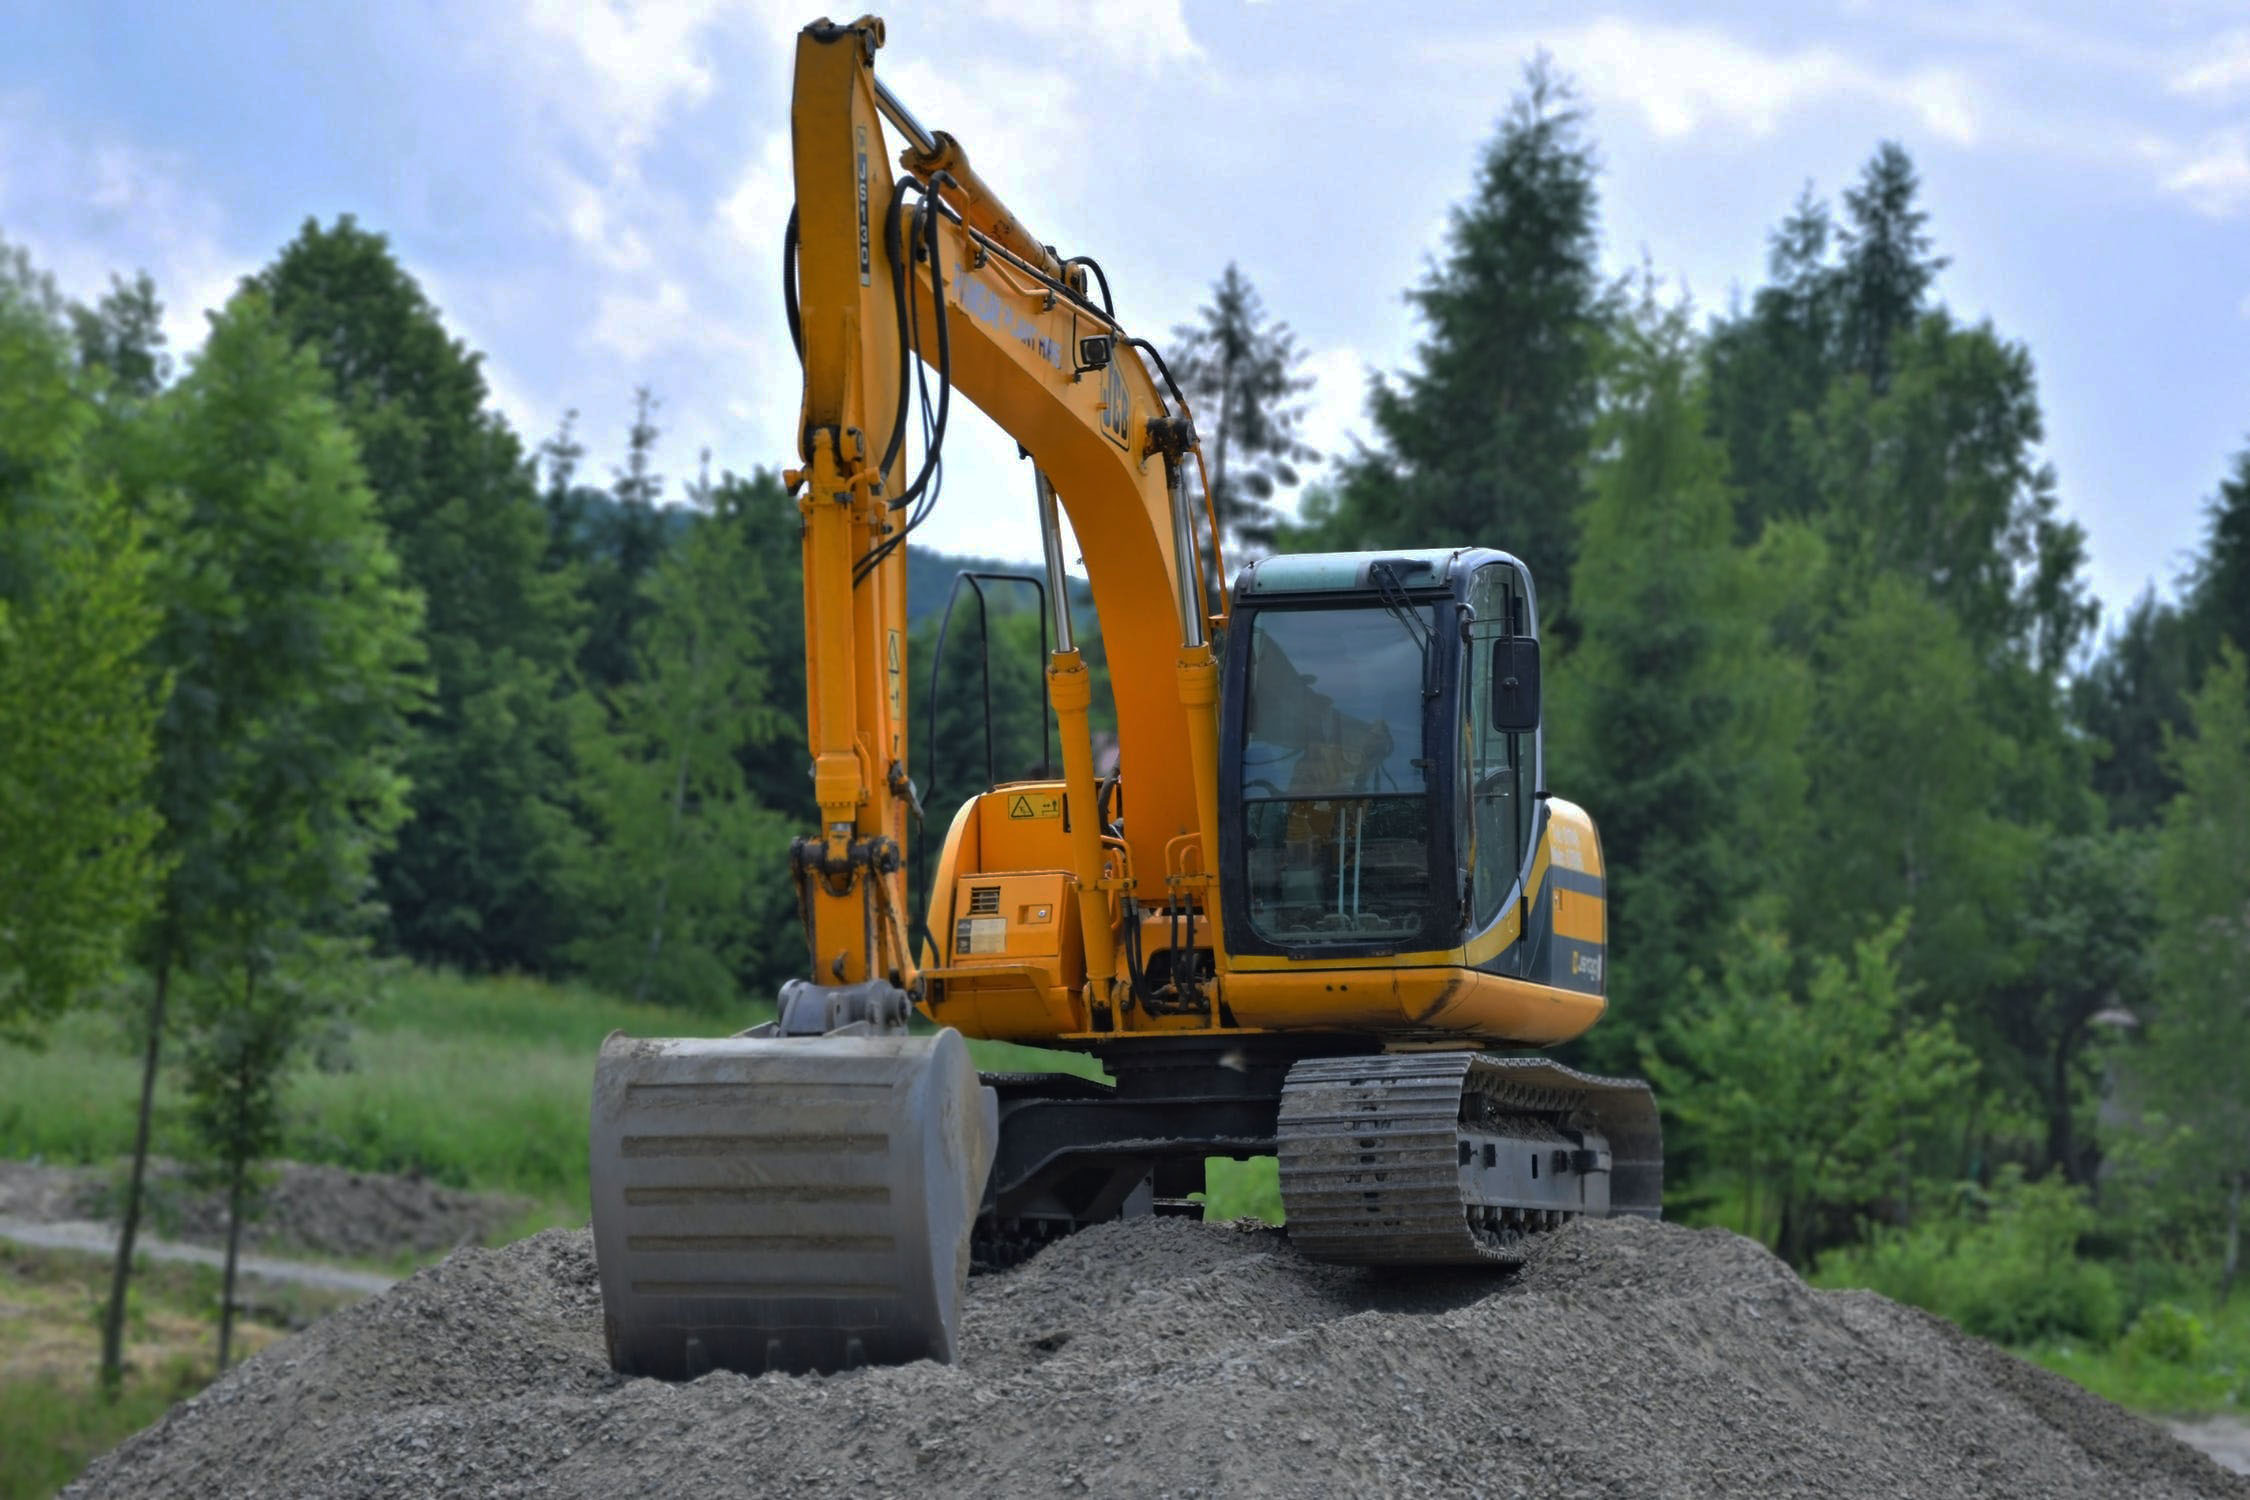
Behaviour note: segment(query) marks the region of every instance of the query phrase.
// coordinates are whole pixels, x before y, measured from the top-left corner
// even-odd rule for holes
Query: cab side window
[[[1468,717],[1464,760],[1468,789],[1467,848],[1471,873],[1475,930],[1481,931],[1497,918],[1514,885],[1522,854],[1522,841],[1529,822],[1529,789],[1522,785],[1522,757],[1526,753],[1519,737],[1492,729],[1492,656],[1490,642],[1519,609],[1512,570],[1498,564],[1483,567],[1472,581],[1470,601],[1478,623],[1476,644],[1469,653]]]

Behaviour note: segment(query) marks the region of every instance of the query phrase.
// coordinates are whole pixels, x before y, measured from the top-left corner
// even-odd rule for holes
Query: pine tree
[[[563,696],[575,654],[578,624],[568,576],[544,567],[549,529],[519,442],[488,405],[478,357],[447,335],[434,309],[382,239],[343,216],[330,228],[311,221],[256,280],[295,339],[316,349],[359,450],[409,584],[426,597],[429,656],[435,684],[411,762],[412,817],[378,868],[393,943],[416,959],[476,969],[550,967],[573,926],[560,884],[570,822],[560,802],[572,778]]]
[[[1299,370],[1303,357],[1287,324],[1268,320],[1256,289],[1231,261],[1213,288],[1212,301],[1199,309],[1199,323],[1176,328],[1172,367],[1193,412],[1204,450],[1211,460],[1211,498],[1222,534],[1234,545],[1258,550],[1271,546],[1277,514],[1274,502],[1281,491],[1299,484],[1299,467],[1320,455],[1296,435],[1305,408],[1300,398],[1314,382]]]
[[[2179,789],[2166,748],[2168,736],[2187,732],[2190,693],[2227,643],[2250,650],[2250,514],[2250,448],[2234,457],[2230,471],[2207,506],[2204,540],[2180,584],[2178,605],[2145,592],[2070,688],[2074,721],[2099,744],[2092,780],[2117,825],[2152,826]]]
[[[1526,82],[1482,159],[1471,199],[1453,211],[1444,257],[1408,297],[1427,327],[1414,370],[1370,386],[1370,411],[1380,443],[1343,464],[1334,508],[1314,531],[1292,533],[1292,545],[1355,546],[1495,545],[1518,555],[1534,572],[1545,617],[1564,619],[1596,399],[1597,359],[1614,300],[1600,277],[1595,156],[1574,93],[1543,56],[1527,69]]]
[[[574,433],[579,412],[567,409],[556,433],[540,444],[537,458],[545,483],[541,499],[547,515],[546,565],[550,571],[573,567],[583,569],[591,560],[591,547],[587,533],[590,492],[576,485],[577,470],[587,452]]]
[[[1804,518],[1814,510],[1817,493],[1803,414],[1817,410],[1838,368],[1840,344],[1838,278],[1828,259],[1833,232],[1829,209],[1806,188],[1769,241],[1769,283],[1754,294],[1749,309],[1717,323],[1709,337],[1710,409],[1713,430],[1727,449],[1731,476],[1738,487],[1738,533],[1745,542],[1755,541],[1769,520]]]
[[[2217,656],[2219,642],[2231,642],[2237,650],[2250,652],[2250,448],[2234,456],[2233,465],[2206,509],[2206,537],[2187,585],[2198,671]]]
[[[655,466],[655,447],[661,433],[655,422],[656,400],[646,386],[635,389],[634,418],[628,430],[626,465],[616,470],[608,502],[593,513],[600,518],[592,525],[585,587],[590,604],[588,631],[579,657],[586,681],[598,694],[606,694],[634,678],[634,639],[652,604],[644,584],[665,551],[667,520],[659,505],[664,483]]]
[[[1887,391],[1859,382],[1838,383],[1821,412],[1816,481],[1833,529],[1862,573],[1891,572],[1912,579],[1955,616],[1979,654],[2011,652],[2046,679],[2057,677],[2092,624],[2094,612],[2079,576],[2085,546],[2083,529],[2061,517],[2053,472],[2037,456],[2043,425],[2029,352],[1985,324],[1964,328],[1939,309],[1894,342],[1894,372]]]
[[[777,498],[771,479],[726,479],[691,491],[694,516],[682,541],[648,576],[644,585],[647,610],[633,651],[633,677],[614,690],[608,712],[587,703],[579,731],[584,797],[594,816],[595,837],[577,873],[587,928],[569,950],[591,979],[637,999],[724,1009],[742,992],[803,971],[804,955],[783,855],[792,829],[785,818],[757,802],[744,773],[744,752],[793,736],[796,707],[777,703],[767,673],[773,649],[766,622],[796,602],[777,591],[759,527],[746,523],[751,509]]]
[[[1863,376],[1878,393],[1888,386],[1893,340],[1919,318],[1929,289],[1948,260],[1930,255],[1932,241],[1925,228],[1929,216],[1918,204],[1919,180],[1909,156],[1896,142],[1883,142],[1865,168],[1859,185],[1845,193],[1846,221],[1841,231],[1842,259],[1838,274],[1842,367]]]
[[[1810,774],[1807,843],[1792,891],[1792,931],[1807,950],[1839,953],[1876,923],[1909,908],[1915,916],[1899,955],[1902,969],[1930,1008],[1959,1004],[1970,1038],[1986,1056],[1997,1043],[1980,1025],[1979,997],[2014,972],[2014,960],[1994,922],[2016,900],[2038,844],[2030,830],[2005,818],[2000,793],[2019,747],[1993,724],[1979,696],[1985,686],[1976,652],[1953,616],[1911,580],[1885,573],[1860,593],[1841,584],[1833,570],[1819,582],[1832,601],[1809,662],[1817,689],[1804,759]]]
[[[2186,732],[2186,706],[2195,677],[2197,651],[2192,647],[2192,626],[2179,607],[2158,598],[2152,588],[2141,595],[2081,674],[2071,684],[2072,715],[2077,725],[2096,742],[2090,781],[2107,808],[2109,823],[2120,828],[2149,828],[2160,820],[2164,806],[2179,790],[2164,753],[2168,735]]]

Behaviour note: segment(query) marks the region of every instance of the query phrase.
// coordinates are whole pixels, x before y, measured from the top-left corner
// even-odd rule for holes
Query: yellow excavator
[[[875,74],[883,23],[811,24],[797,38],[792,122],[796,203],[785,234],[784,295],[803,370],[799,466],[785,477],[802,517],[808,732],[820,826],[788,850],[810,967],[779,994],[775,1019],[727,1039],[608,1039],[596,1064],[591,1141],[593,1224],[610,1357],[619,1371],[670,1378],[952,1358],[966,1274],[1013,1263],[1059,1235],[1124,1215],[1194,1211],[1207,1157],[1277,1155],[1289,1238],[1306,1256],[1354,1265],[1516,1263],[1529,1236],[1578,1216],[1661,1213],[1662,1141],[1650,1090],[1494,1048],[1543,1048],[1580,1036],[1604,1012],[1605,888],[1599,840],[1586,813],[1545,791],[1537,598],[1525,565],[1501,550],[1467,548],[1267,557],[1207,585],[1219,547],[1192,416],[1155,346],[1126,332],[1095,261],[1057,253],[1015,219],[948,134],[926,130]],[[905,538],[927,511],[954,396],[990,414],[1030,458],[1054,647],[1045,672],[1063,775],[993,786],[963,803],[945,834],[916,942],[903,852],[919,795],[908,768]],[[1081,550],[1114,692],[1118,766],[1098,776],[1089,719],[1093,677],[1075,642],[1062,516]],[[1064,1073],[978,1075],[964,1036],[1090,1053],[1110,1081]],[[910,466],[905,438],[918,411],[922,452]],[[904,137],[894,171],[884,125]]]

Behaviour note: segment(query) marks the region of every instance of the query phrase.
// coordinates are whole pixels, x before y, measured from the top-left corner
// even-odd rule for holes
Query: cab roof
[[[1450,587],[1456,570],[1503,555],[1484,548],[1432,548],[1298,554],[1265,558],[1247,565],[1238,576],[1234,592],[1239,596],[1359,591],[1374,589],[1371,571],[1376,563],[1389,563],[1401,586],[1411,590]]]

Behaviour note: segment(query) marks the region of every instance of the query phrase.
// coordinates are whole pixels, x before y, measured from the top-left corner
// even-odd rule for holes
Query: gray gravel
[[[109,1495],[912,1495],[1357,1496],[2245,1496],[2250,1486],[2152,1425],[1920,1314],[1870,1294],[1813,1292],[1758,1246],[1731,1234],[1628,1221],[1573,1226],[1548,1237],[1519,1276],[1367,1274],[1304,1263],[1278,1233],[1148,1219],[1076,1235],[1010,1274],[971,1282],[961,1363],[864,1370],[826,1378],[713,1374],[686,1386],[616,1379],[605,1365],[591,1243],[583,1231],[552,1231],[497,1251],[467,1250],[261,1354],[96,1464],[72,1494]]]

